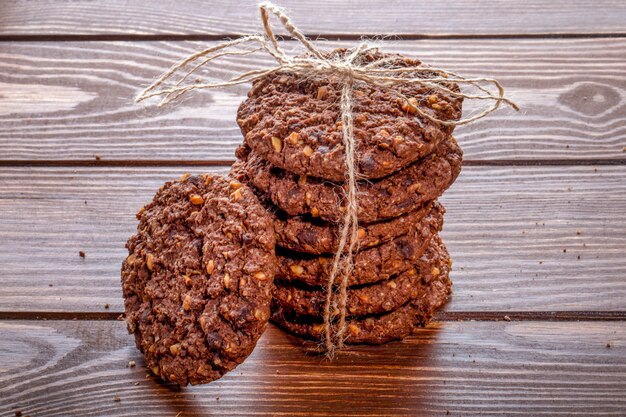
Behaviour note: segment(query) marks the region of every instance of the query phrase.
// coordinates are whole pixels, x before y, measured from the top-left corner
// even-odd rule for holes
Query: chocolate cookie
[[[276,235],[277,245],[295,251],[313,254],[336,253],[340,238],[341,228],[337,225],[306,216],[287,216],[284,212],[278,211],[274,217],[274,224]],[[429,212],[431,204],[438,205],[443,212],[443,207],[436,201],[422,206],[415,210],[399,217],[384,221],[374,223],[360,224],[358,231],[359,240],[358,241],[360,250],[374,247],[400,236],[409,233],[424,217]]]
[[[397,276],[383,282],[348,289],[346,305],[349,315],[355,317],[385,313],[396,309],[419,296],[420,281],[429,282],[433,278],[441,274],[448,275],[450,259],[446,249],[439,237],[434,237],[431,245],[417,262],[415,266]],[[302,288],[298,286],[281,285],[278,280],[274,290],[273,302],[288,312],[300,316],[309,316],[322,317],[326,300],[326,292],[322,289]],[[338,314],[336,297],[332,305],[334,315]]]
[[[430,211],[411,233],[396,238],[379,246],[358,252],[354,256],[354,269],[348,280],[350,286],[377,282],[384,280],[401,273],[412,267],[425,251],[433,237],[441,230],[443,223],[443,209],[441,205],[433,205]],[[332,255],[324,256],[312,256],[277,248],[278,269],[277,274],[284,282],[295,281],[313,286],[325,285],[329,278],[332,267],[333,259]]]
[[[409,335],[419,327],[424,326],[429,322],[436,310],[446,303],[450,296],[452,284],[447,274],[441,273],[428,283],[422,282],[418,284],[419,296],[396,310],[380,316],[373,316],[362,319],[353,319],[347,321],[346,343],[381,344],[392,340],[401,339]],[[271,320],[280,327],[299,336],[312,339],[319,339],[324,331],[324,325],[318,321],[305,320],[286,311],[281,307],[274,304]]]
[[[339,182],[345,180],[345,160],[340,112],[341,80],[336,76],[306,77],[285,72],[271,74],[256,82],[238,111],[238,122],[246,142],[256,153],[276,166],[301,175],[308,175]],[[417,114],[416,107],[433,117],[443,120],[455,120],[461,117],[462,99],[440,90],[409,84],[382,89],[370,83],[356,82],[352,91],[353,103],[354,134],[358,153],[358,172],[361,177],[371,179],[383,177],[397,171],[414,161],[431,153],[436,145],[452,133],[452,128],[432,121]],[[398,68],[419,65],[419,61],[392,54],[372,52],[362,57],[362,63],[370,63],[382,59],[386,59],[385,68]],[[417,71],[410,76],[423,78],[437,76],[435,72]],[[450,81],[440,84],[451,91],[459,91],[458,86]],[[347,50],[341,49],[329,53],[336,56],[345,54]],[[401,99],[400,93],[410,100]]]
[[[270,313],[271,292],[276,265],[274,250],[275,241],[272,220],[250,189],[238,182],[215,176],[183,176],[180,180],[166,183],[156,194],[153,200],[136,215],[139,221],[138,232],[127,241],[129,255],[123,263],[121,273],[128,329],[135,337],[137,347],[143,352],[147,367],[163,379],[183,385],[204,383],[217,379],[243,361],[251,352],[266,326]]]
[[[461,170],[462,158],[462,151],[453,137],[449,137],[440,144],[434,153],[396,173],[380,180],[368,182],[360,182],[358,203],[359,209],[359,222],[370,223],[403,215],[416,209],[426,202],[436,199],[455,181]],[[237,151],[238,161],[232,166],[231,175],[243,182],[250,184],[263,193],[264,197],[291,216],[307,214],[313,217],[336,223],[342,219],[345,211],[344,191],[343,186],[316,178],[296,175],[280,169],[274,168],[247,147],[240,147]]]

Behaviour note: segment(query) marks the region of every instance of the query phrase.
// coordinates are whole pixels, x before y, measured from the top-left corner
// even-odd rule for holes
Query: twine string
[[[259,6],[264,35],[250,35],[218,44],[193,54],[174,65],[146,88],[136,98],[136,103],[157,96],[162,96],[159,107],[170,103],[189,91],[220,88],[254,82],[278,72],[286,72],[305,77],[317,76],[338,78],[341,87],[340,112],[346,171],[345,178],[345,213],[340,228],[340,237],[327,284],[323,318],[324,322],[324,348],[329,356],[344,346],[347,310],[346,306],[348,282],[354,267],[353,253],[358,249],[358,184],[357,177],[358,151],[354,133],[353,106],[353,91],[356,83],[363,82],[389,91],[421,117],[446,126],[459,126],[483,118],[504,104],[518,111],[517,104],[505,97],[504,89],[498,81],[490,78],[465,78],[455,73],[419,64],[407,63],[405,67],[388,67],[394,63],[394,58],[382,58],[366,63],[362,62],[362,57],[377,47],[364,42],[344,54],[328,54],[321,51],[296,27],[282,10],[269,1],[264,1]],[[472,116],[455,120],[441,120],[409,102],[409,98],[400,93],[396,88],[403,85],[419,86],[468,100],[487,101],[491,103]],[[218,58],[249,55],[261,51],[274,58],[276,65],[251,69],[224,80],[209,82],[200,80],[189,82],[190,76],[197,73],[200,68],[205,68]],[[272,27],[270,19],[271,15],[276,17],[290,36],[298,41],[308,53],[302,56],[289,55],[281,47]],[[456,83],[461,88],[479,90],[475,94],[446,88],[445,83]],[[254,45],[251,49],[238,50],[241,46],[250,47]],[[336,310],[332,302],[337,295]],[[335,281],[340,277],[338,289]]]

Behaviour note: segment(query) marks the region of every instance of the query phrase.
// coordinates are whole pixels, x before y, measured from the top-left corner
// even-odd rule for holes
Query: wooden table
[[[470,415],[626,415],[626,3],[622,1],[402,1],[281,1],[306,34],[327,38],[326,46],[352,45],[362,34],[394,34],[380,43],[386,49],[420,57],[426,62],[469,75],[497,77],[523,109],[519,114],[507,110],[456,131],[467,157],[461,177],[442,200],[448,209],[444,237],[454,259],[455,296],[433,325],[406,340],[379,347],[353,347],[331,363],[307,351],[296,339],[270,326],[251,357],[233,372],[210,385],[178,389],[147,377],[141,358],[118,315],[124,310],[118,276],[126,239],[136,227],[135,213],[164,181],[186,172],[226,172],[241,137],[234,118],[246,87],[193,95],[178,106],[162,109],[132,103],[133,96],[173,62],[208,44],[260,29],[254,2],[113,0],[107,2],[14,0],[0,3],[0,415],[60,416],[325,415],[417,416]],[[227,60],[220,75],[228,76],[249,64],[239,59]]]

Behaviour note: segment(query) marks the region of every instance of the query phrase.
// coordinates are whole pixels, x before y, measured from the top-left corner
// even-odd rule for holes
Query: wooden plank
[[[315,34],[430,34],[439,35],[456,34],[469,35],[584,33],[625,33],[626,8],[623,2],[616,0],[573,0],[565,4],[543,0],[514,1],[463,1],[443,0],[435,2],[396,1],[391,3],[381,0],[370,0],[366,2],[320,0],[313,3],[294,0],[281,0],[276,3],[286,8],[294,22],[305,32]],[[86,0],[60,1],[38,0],[15,0],[3,5],[0,17],[0,34],[4,36],[37,35],[139,35],[143,34],[212,35],[256,33],[260,28],[256,1],[230,2],[226,0],[212,1],[210,7],[201,0],[178,2],[160,2],[157,8],[150,0],[111,0],[102,4]]]
[[[219,91],[195,93],[174,107],[158,109],[153,104],[135,105],[131,99],[157,75],[178,59],[200,48],[206,43],[178,42],[69,42],[65,43],[0,43],[0,160],[93,160],[96,154],[104,160],[232,160],[234,148],[241,142],[241,134],[236,124],[236,109],[248,90],[245,86]],[[626,104],[621,98],[626,88],[626,39],[555,40],[488,40],[393,42],[384,43],[384,49],[421,57],[424,61],[471,76],[485,75],[497,78],[507,87],[511,97],[521,105],[522,111],[503,110],[470,126],[462,126],[456,131],[469,160],[626,159],[623,149],[626,145]],[[270,64],[264,57],[226,61],[222,70],[216,72],[216,77],[228,77],[250,65]],[[344,42],[326,44],[327,46],[349,45]]]
[[[468,166],[442,200],[447,209],[443,236],[454,260],[453,277],[456,291],[447,311],[626,311],[626,210],[626,170],[622,166],[534,167],[488,167]],[[0,234],[3,243],[0,247],[0,311],[56,311],[117,312],[123,310],[118,270],[126,253],[123,243],[136,229],[135,212],[150,199],[158,187],[167,179],[176,178],[188,168],[176,167],[123,168],[4,167],[0,169]],[[192,167],[190,172],[203,172],[208,168]],[[86,259],[79,258],[79,250],[86,253]]]
[[[595,416],[623,415],[626,403],[626,329],[623,323],[477,322],[449,322],[432,326],[403,341],[376,347],[352,347],[330,362],[308,352],[297,339],[270,326],[251,356],[235,370],[212,384],[181,389],[147,378],[142,359],[122,322],[56,321],[0,321],[0,414],[9,416],[19,409],[24,416],[76,416],[95,415],[118,416],[199,416],[203,415],[272,416],[414,416],[519,415],[546,416],[574,415]],[[137,367],[129,368],[128,361],[136,361]]]

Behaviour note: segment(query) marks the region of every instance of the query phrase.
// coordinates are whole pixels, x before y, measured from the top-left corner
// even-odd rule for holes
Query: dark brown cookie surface
[[[362,319],[355,318],[347,321],[346,343],[382,344],[392,340],[402,339],[410,334],[419,327],[424,326],[430,321],[434,312],[446,303],[450,296],[452,286],[447,269],[442,271],[427,282],[422,281],[418,285],[419,296],[401,307],[389,313],[378,316],[373,316]],[[324,325],[318,321],[304,320],[300,317],[292,314],[274,303],[271,320],[280,327],[299,336],[312,339],[319,339],[324,331]]]
[[[301,175],[310,175],[338,182],[345,180],[345,157],[340,112],[341,83],[338,77],[330,76],[305,78],[290,73],[276,73],[256,82],[238,111],[238,122],[247,143],[256,153],[273,165]],[[390,174],[433,151],[434,147],[451,133],[452,129],[416,114],[416,106],[431,116],[444,120],[460,119],[462,99],[440,90],[435,91],[429,87],[406,84],[386,89],[362,82],[356,82],[353,89],[353,108],[354,132],[358,154],[358,173],[363,178],[379,178]],[[395,55],[372,52],[363,57],[362,62],[369,63],[384,58],[388,60],[385,68],[396,68],[419,65],[419,61]],[[432,77],[435,73],[423,71],[412,73],[414,77]],[[459,87],[447,81],[443,86],[457,92]],[[342,54],[346,51],[338,50],[330,54]],[[400,98],[399,93],[408,98],[410,102]]]
[[[271,292],[275,270],[274,235],[271,219],[250,189],[233,180],[207,175],[190,177],[185,175],[178,181],[168,182],[158,191],[153,200],[138,213],[138,232],[127,241],[129,255],[122,265],[122,283],[128,328],[135,336],[137,347],[143,352],[147,367],[162,378],[183,385],[204,383],[217,379],[240,363],[250,354],[266,325],[270,312]]]
[[[401,273],[412,267],[422,255],[428,246],[432,238],[441,230],[443,223],[443,206],[434,204],[427,215],[415,227],[411,232],[378,246],[358,252],[354,256],[354,269],[349,278],[349,285],[357,285],[377,282],[384,280]],[[329,278],[333,260],[332,255],[324,256],[314,256],[281,250],[277,250],[278,267],[277,274],[284,281],[297,281],[313,286],[324,286]]]
[[[461,170],[462,160],[462,152],[454,138],[450,137],[440,144],[434,153],[385,178],[375,181],[359,183],[358,216],[360,222],[370,223],[400,216],[415,210],[425,203],[437,198],[455,181]],[[344,191],[343,185],[331,183],[317,178],[296,175],[280,169],[275,168],[247,148],[242,147],[236,152],[239,159],[232,167],[231,175],[243,182],[248,183],[260,191],[276,206],[291,216],[307,215],[327,221],[336,223],[342,219],[345,210]]]
[[[450,260],[446,249],[439,237],[434,237],[431,244],[413,267],[397,276],[375,284],[348,289],[346,303],[348,314],[354,317],[386,313],[396,309],[419,296],[419,290],[424,288],[419,281],[429,282],[441,274],[448,276]],[[301,288],[297,286],[283,285],[278,280],[275,285],[273,302],[288,312],[300,316],[307,316],[322,317],[326,300],[326,292],[322,289]],[[335,296],[332,305],[334,315],[338,314],[337,300]]]
[[[315,254],[330,254],[336,252],[340,238],[341,228],[335,224],[317,221],[309,216],[286,216],[279,211],[274,217],[274,223],[276,235],[277,245],[294,251]],[[408,233],[419,223],[430,210],[430,205],[426,204],[413,211],[399,217],[384,221],[374,223],[360,224],[358,231],[358,243],[361,251],[381,244]],[[440,205],[437,201],[430,203]]]

